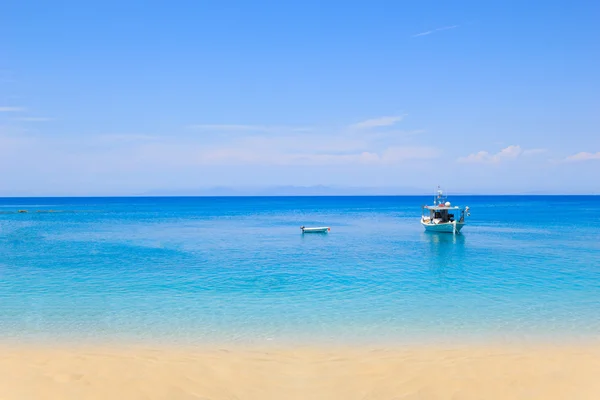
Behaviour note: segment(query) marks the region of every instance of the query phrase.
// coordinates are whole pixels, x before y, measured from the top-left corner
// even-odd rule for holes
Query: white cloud
[[[492,154],[487,151],[480,151],[458,159],[458,162],[463,163],[499,163],[506,160],[516,159],[522,156],[532,156],[546,152],[546,149],[530,149],[524,150],[518,145],[511,145],[494,154]]]
[[[481,152],[473,153],[465,157],[458,158],[458,162],[465,163],[473,163],[486,162],[490,162],[492,158],[492,155],[486,151],[479,151]]]
[[[521,147],[517,145],[510,145],[502,150],[493,157],[497,158],[498,160],[505,159],[512,159],[516,158],[521,155],[523,151]]]
[[[371,119],[354,124],[349,127],[352,129],[367,129],[379,127],[391,126],[402,120],[406,115],[400,115],[398,116],[387,116]]]
[[[593,160],[600,160],[600,152],[593,153],[587,152],[579,152],[579,153],[566,157],[565,161],[570,162],[577,162]]]
[[[25,108],[19,107],[1,106],[0,107],[0,112],[20,112],[25,111]]]
[[[451,25],[453,26],[448,26],[426,31],[412,35],[412,37],[417,37],[429,35],[436,32],[452,29],[458,28],[460,26],[458,25]]]

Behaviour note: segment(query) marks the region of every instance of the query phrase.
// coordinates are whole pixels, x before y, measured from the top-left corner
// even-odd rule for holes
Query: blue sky
[[[417,2],[381,1],[360,2],[158,1],[47,2],[23,1],[3,4],[0,21],[0,194],[63,195],[122,195],[160,191],[173,194],[213,186],[247,187],[290,185],[313,185],[423,188],[427,193],[439,183],[452,192],[493,193],[551,192],[556,193],[600,193],[600,66],[599,27],[600,3],[592,1]]]

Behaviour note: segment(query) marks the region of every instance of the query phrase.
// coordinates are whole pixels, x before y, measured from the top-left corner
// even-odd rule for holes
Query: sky
[[[378,188],[431,193],[439,183],[451,193],[600,193],[600,2],[592,1],[181,1],[32,1],[4,2],[0,12],[0,195],[95,195],[188,194],[214,187],[240,188],[320,185],[335,188]]]

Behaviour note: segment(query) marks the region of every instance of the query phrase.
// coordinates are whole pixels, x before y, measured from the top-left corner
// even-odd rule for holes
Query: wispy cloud
[[[55,120],[53,118],[39,117],[22,117],[20,118],[16,118],[17,121],[26,122],[44,122],[51,121]]]
[[[371,119],[356,123],[350,126],[351,129],[369,129],[379,127],[391,126],[401,121],[406,115],[399,115],[397,116],[387,116]]]
[[[511,145],[494,154],[484,151],[480,151],[458,159],[457,161],[461,163],[499,163],[503,161],[516,159],[522,156],[532,156],[546,152],[546,149],[530,149],[524,150],[518,145]]]
[[[441,153],[438,149],[413,143],[406,137],[423,132],[419,130],[403,131],[386,129],[382,130],[374,129],[379,127],[391,127],[403,119],[405,115],[397,115],[369,119],[337,130],[324,127],[309,128],[288,126],[237,124],[202,124],[190,125],[186,128],[199,131],[228,133],[223,135],[215,135],[208,140],[190,136],[175,142],[166,136],[156,140],[141,140],[147,138],[138,138],[137,156],[140,161],[150,163],[154,160],[158,163],[178,165],[272,165],[276,166],[289,165],[346,165],[355,164],[386,165],[397,164],[414,160],[423,160],[437,158]],[[103,140],[122,140],[114,135]],[[373,129],[368,135],[362,134],[363,130]],[[304,134],[309,130],[312,134]]]
[[[73,174],[110,173],[119,179],[129,173],[147,172],[148,179],[152,180],[152,171],[198,171],[210,167],[240,167],[242,172],[253,167],[260,169],[271,166],[276,173],[278,167],[301,167],[363,168],[381,169],[426,166],[428,160],[440,158],[442,150],[418,141],[413,135],[419,131],[401,131],[396,129],[352,130],[345,124],[337,130],[329,127],[317,127],[309,134],[303,133],[304,128],[282,127],[271,125],[202,124],[196,127],[201,130],[214,131],[214,135],[190,134],[173,136],[165,133],[139,132],[111,132],[78,136],[62,135],[55,137],[34,134],[28,135],[0,130],[0,167],[8,166],[21,171],[35,160],[40,165],[51,165],[43,171],[68,171]],[[400,117],[377,118],[377,123],[371,122],[365,126],[388,126],[398,121]],[[14,124],[5,129],[24,129],[25,124]],[[283,129],[276,134],[272,134],[273,129]]]
[[[160,151],[167,153],[181,153],[180,162],[190,164],[248,165],[312,165],[371,164],[384,165],[400,163],[411,160],[420,160],[436,158],[442,153],[436,148],[416,144],[408,137],[424,132],[420,130],[403,131],[391,128],[405,117],[405,115],[389,115],[358,122],[338,129],[325,127],[299,127],[268,125],[224,124],[199,124],[186,126],[189,129],[210,132],[234,133],[223,135],[215,135],[208,141],[204,140],[201,146],[191,137],[187,145],[179,145],[166,140],[144,146],[146,155],[151,153],[153,157],[160,157]],[[367,136],[363,131],[370,131]],[[311,131],[309,135],[304,133]]]
[[[580,152],[573,155],[566,157],[564,161],[569,162],[579,162],[593,160],[600,160],[600,152],[593,153],[587,152]]]
[[[434,159],[440,156],[440,150],[431,147],[409,146],[393,146],[380,151],[369,150],[340,153],[333,152],[295,151],[278,146],[253,145],[238,143],[225,147],[217,147],[207,148],[203,146],[193,145],[157,143],[144,146],[139,155],[142,161],[182,165],[253,165],[276,166],[311,165],[349,165],[353,164],[374,165],[394,165],[409,161]]]
[[[19,107],[4,106],[0,106],[0,112],[20,112],[25,111],[25,108]]]
[[[424,36],[432,34],[436,32],[447,30],[454,29],[459,27],[459,25],[451,25],[453,26],[448,26],[434,29],[432,30],[426,31],[412,35],[412,37],[417,37]]]
[[[511,145],[502,150],[496,154],[492,154],[487,151],[480,151],[458,159],[459,162],[464,163],[497,163],[505,159],[513,159],[518,157],[523,151],[520,146],[516,145]]]

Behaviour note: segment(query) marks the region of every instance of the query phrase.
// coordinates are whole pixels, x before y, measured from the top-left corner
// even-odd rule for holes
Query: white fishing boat
[[[434,205],[423,206],[423,210],[421,219],[421,223],[424,227],[426,231],[457,234],[461,231],[465,224],[465,217],[471,216],[469,207],[462,208],[458,206],[453,206],[447,199],[438,185],[438,189],[434,199]]]
[[[326,233],[330,231],[330,227],[306,227],[302,226],[300,229],[302,230],[302,233]]]

